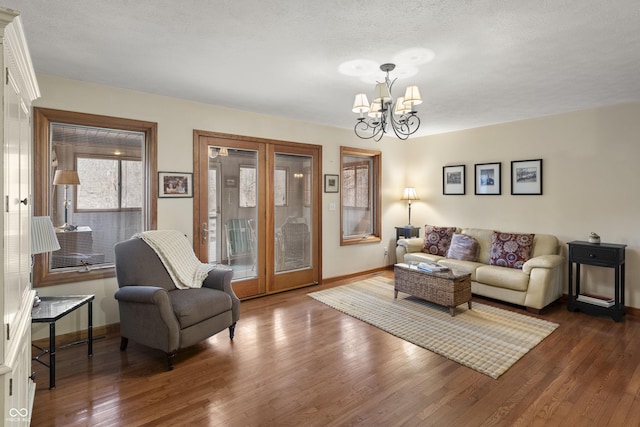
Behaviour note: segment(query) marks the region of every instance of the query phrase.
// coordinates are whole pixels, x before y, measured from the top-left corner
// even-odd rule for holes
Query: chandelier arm
[[[367,122],[363,119],[358,119],[358,121],[354,127],[354,131],[357,136],[362,139],[370,139],[375,138],[380,133],[380,138],[376,139],[377,142],[380,139],[382,134],[384,134],[382,126],[382,122],[379,122],[371,120]],[[370,136],[367,132],[371,131]]]

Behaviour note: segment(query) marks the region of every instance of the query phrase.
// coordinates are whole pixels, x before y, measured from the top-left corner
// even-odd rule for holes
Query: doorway
[[[319,283],[321,267],[320,256],[321,251],[320,226],[321,222],[320,195],[321,146],[198,131],[194,131],[194,248],[201,261],[228,266],[234,270],[233,287],[238,297],[245,298]]]

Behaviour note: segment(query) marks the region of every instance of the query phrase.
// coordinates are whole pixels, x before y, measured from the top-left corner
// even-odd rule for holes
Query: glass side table
[[[31,344],[41,352],[31,359],[49,368],[50,380],[49,389],[55,389],[55,367],[56,351],[55,340],[56,336],[55,331],[55,322],[70,313],[88,303],[88,335],[87,339],[88,351],[88,356],[92,357],[92,344],[93,340],[92,325],[92,303],[94,299],[94,295],[80,295],[76,296],[65,296],[41,297],[41,301],[39,305],[32,308],[32,323],[49,323],[49,349],[44,349],[34,344]],[[49,355],[49,361],[48,365],[39,358],[48,353]]]

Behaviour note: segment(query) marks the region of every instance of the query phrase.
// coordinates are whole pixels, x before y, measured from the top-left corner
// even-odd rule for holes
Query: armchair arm
[[[122,337],[129,338],[153,348],[157,348],[169,353],[178,349],[180,336],[180,326],[170,302],[168,291],[164,288],[152,286],[125,286],[116,290],[115,297],[118,301],[120,316],[120,332]]]
[[[556,267],[564,262],[564,258],[559,255],[542,255],[530,259],[523,264],[522,271],[526,274],[530,274],[532,269],[537,268],[543,268],[552,269]]]
[[[125,286],[116,290],[115,297],[118,301],[138,303],[154,304],[158,305],[161,304],[163,290],[166,295],[166,290],[160,287],[150,286]]]
[[[233,275],[233,270],[229,268],[216,268],[211,270],[203,282],[203,287],[220,290],[230,295],[232,302],[232,310],[234,323],[238,321],[240,312],[240,301],[233,290],[231,283]]]

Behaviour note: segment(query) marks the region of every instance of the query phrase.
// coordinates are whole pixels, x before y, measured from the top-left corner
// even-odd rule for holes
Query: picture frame
[[[466,182],[465,171],[465,165],[443,166],[443,195],[464,195],[466,192],[465,180]]]
[[[543,159],[532,159],[530,160],[520,160],[511,162],[511,195],[543,195]]]
[[[475,189],[474,191],[475,195],[501,195],[501,162],[495,162],[493,163],[483,163],[474,165],[475,179]]]
[[[324,192],[327,193],[338,193],[339,191],[339,175],[335,174],[325,174],[324,177]]]
[[[158,186],[159,198],[193,198],[193,173],[175,172],[166,172],[158,172]]]

